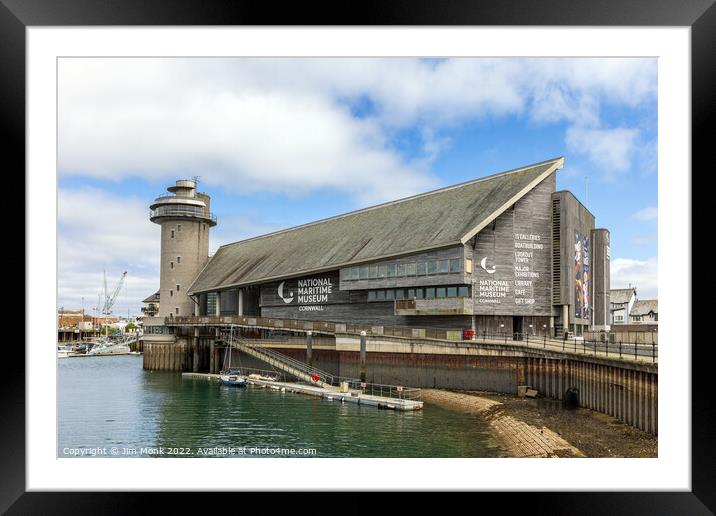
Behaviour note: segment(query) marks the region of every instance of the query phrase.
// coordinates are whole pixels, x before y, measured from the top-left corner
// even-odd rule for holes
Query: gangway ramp
[[[259,346],[253,341],[246,340],[236,336],[234,332],[225,330],[221,332],[223,340],[230,346],[241,351],[301,380],[313,385],[329,390],[335,391],[339,391],[339,378],[329,373],[271,349]]]

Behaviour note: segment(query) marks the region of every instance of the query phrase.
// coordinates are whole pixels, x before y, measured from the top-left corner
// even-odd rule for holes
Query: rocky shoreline
[[[657,438],[616,420],[612,417],[586,409],[580,408],[570,410],[564,409],[559,401],[541,398],[533,399],[494,393],[467,391],[452,391],[433,389],[422,389],[422,398],[425,404],[434,404],[449,409],[478,415],[487,421],[494,434],[511,457],[658,457]]]

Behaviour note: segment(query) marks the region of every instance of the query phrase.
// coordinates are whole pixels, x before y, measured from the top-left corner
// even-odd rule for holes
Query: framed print
[[[429,3],[367,7],[350,20],[324,10],[321,26],[305,11],[266,12],[255,6],[154,5],[3,1],[4,124],[15,166],[26,173],[26,354],[15,353],[7,374],[3,510],[14,513],[139,507],[115,491],[515,491],[540,512],[708,512],[713,510],[712,413],[706,372],[708,350],[691,344],[691,170],[708,152],[704,128],[712,119],[714,7],[708,2],[584,6],[582,11],[556,2],[525,8],[518,2],[432,9]]]

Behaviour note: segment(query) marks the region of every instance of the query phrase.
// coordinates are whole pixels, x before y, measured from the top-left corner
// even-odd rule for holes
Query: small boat
[[[66,358],[74,354],[75,353],[73,350],[72,346],[68,346],[58,345],[57,350],[57,358]]]
[[[222,371],[220,373],[220,378],[223,384],[226,385],[240,387],[246,387],[248,381],[244,377],[240,375],[238,371],[229,369],[230,370]]]
[[[228,354],[225,355],[224,360],[224,367],[227,367],[220,372],[220,379],[224,385],[240,387],[246,387],[248,382],[246,378],[242,375],[241,375],[239,370],[231,368],[231,356],[232,346],[233,326],[232,324],[229,342],[229,349]]]

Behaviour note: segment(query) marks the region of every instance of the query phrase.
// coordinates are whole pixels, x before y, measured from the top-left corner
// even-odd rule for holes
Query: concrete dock
[[[260,380],[247,378],[247,382],[251,385],[271,388],[279,390],[283,389],[287,392],[303,394],[326,399],[330,401],[348,402],[363,405],[373,406],[382,409],[409,411],[420,410],[424,407],[422,401],[383,397],[359,393],[355,391],[343,393],[319,387],[297,383]],[[184,372],[181,378],[194,379],[203,379],[211,381],[220,381],[220,374]]]

